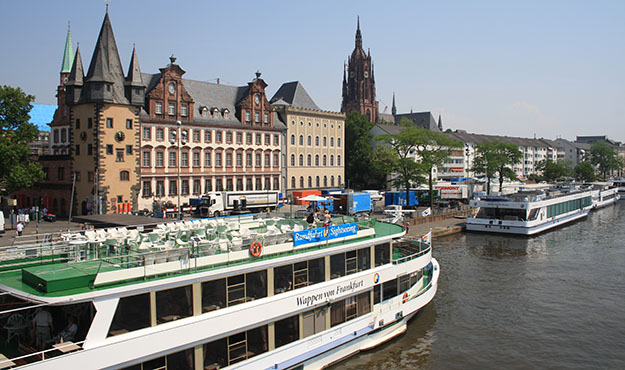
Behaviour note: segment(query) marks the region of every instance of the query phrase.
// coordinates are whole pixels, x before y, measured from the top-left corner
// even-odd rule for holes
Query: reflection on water
[[[436,240],[434,244],[434,254],[441,266],[438,292],[432,303],[421,311],[409,324],[407,333],[383,346],[355,356],[337,365],[331,369],[402,369],[425,368],[449,369],[550,368],[625,368],[625,200],[616,205],[593,212],[584,220],[531,238],[472,233],[460,234]]]

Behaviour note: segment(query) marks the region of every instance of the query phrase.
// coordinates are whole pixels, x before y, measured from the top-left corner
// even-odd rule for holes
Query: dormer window
[[[264,115],[264,123],[269,123],[269,113],[265,112]]]
[[[219,115],[219,110],[217,108],[213,108],[212,115],[213,113],[213,117],[218,117]]]
[[[155,102],[155,114],[162,114],[162,103],[160,102]]]
[[[246,122],[250,122],[251,119],[250,112],[246,111],[245,114],[245,120]]]
[[[168,106],[168,114],[173,116],[174,114],[175,116],[175,104],[173,103],[169,103]]]
[[[223,115],[225,119],[228,119],[229,117],[229,111],[226,109],[225,108]]]
[[[187,115],[187,105],[186,103],[182,103],[181,106],[181,116],[186,117]]]
[[[202,107],[201,110],[201,115],[204,117],[206,117],[208,113],[208,108],[206,107]]]
[[[255,117],[255,121],[256,123],[260,123],[260,116],[259,112],[255,112],[254,117]]]

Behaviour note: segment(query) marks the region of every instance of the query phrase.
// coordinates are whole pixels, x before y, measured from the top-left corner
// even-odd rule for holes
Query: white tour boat
[[[472,207],[479,207],[478,213],[473,217],[467,218],[466,229],[472,231],[533,235],[587,216],[593,206],[592,191],[573,186],[566,188],[554,188],[542,191],[524,191],[502,197],[488,197],[471,201]]]
[[[593,207],[597,209],[602,208],[615,203],[620,199],[619,190],[617,187],[612,187],[607,183],[593,183],[592,193]]]
[[[620,197],[620,199],[625,199],[625,178],[616,178],[612,180],[613,187],[614,187],[618,189],[618,193]]]
[[[241,216],[158,224],[151,230],[116,228],[94,230],[46,238],[38,244],[4,248],[0,252],[0,319],[6,335],[0,344],[0,366],[39,369],[319,369],[360,351],[372,348],[404,332],[408,321],[435,296],[440,271],[429,241],[406,239],[402,226],[367,218],[335,217],[331,226],[309,225],[303,220]],[[53,336],[64,328],[62,338]]]

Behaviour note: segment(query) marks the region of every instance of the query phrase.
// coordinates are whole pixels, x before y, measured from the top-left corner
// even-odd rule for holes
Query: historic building
[[[57,89],[57,107],[52,122],[49,124],[50,128],[50,141],[49,139],[50,154],[69,154],[69,147],[70,143],[69,132],[70,119],[69,108],[66,103],[65,90],[65,84],[69,77],[73,63],[74,55],[70,29],[68,25],[66,40],[60,72],[60,80]]]
[[[59,115],[63,112],[63,98],[69,107],[70,120],[67,126],[58,125],[59,133],[66,127],[69,138],[73,172],[76,178],[76,214],[110,213],[151,209],[154,201],[186,204],[189,199],[210,191],[282,189],[282,149],[285,126],[274,112],[265,94],[266,85],[259,72],[247,86],[230,86],[183,79],[184,71],[171,56],[169,64],[155,74],[141,73],[135,48],[125,75],[121,64],[108,12],[105,16],[86,76],[78,47],[68,76],[62,69],[62,80],[66,79],[63,94],[59,93]]]
[[[360,29],[359,18],[358,20],[355,41],[355,47],[350,57],[346,66],[344,64],[342,91],[342,99],[341,112],[347,114],[354,110],[368,117],[371,122],[378,122],[378,103],[376,97],[374,69],[369,49],[366,54],[362,46],[362,37]]]
[[[344,187],[345,174],[344,123],[346,114],[321,110],[314,102],[301,84],[297,80],[283,84],[273,96],[271,102],[281,121],[287,125],[286,165],[286,181],[285,187],[288,193],[294,190]]]

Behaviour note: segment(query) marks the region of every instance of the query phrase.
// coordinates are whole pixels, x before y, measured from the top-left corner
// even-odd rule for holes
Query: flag
[[[422,217],[425,217],[431,214],[432,212],[430,207],[429,207],[422,212]]]
[[[427,243],[425,244],[431,245],[431,231],[428,232],[428,233],[421,237],[422,242]]]

